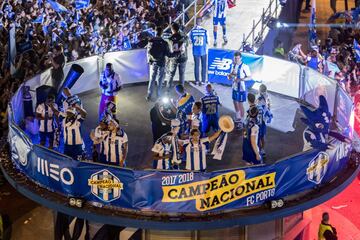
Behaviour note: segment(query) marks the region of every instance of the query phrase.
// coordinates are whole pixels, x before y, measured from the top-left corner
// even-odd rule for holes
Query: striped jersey
[[[40,125],[39,127],[39,131],[41,132],[48,133],[52,133],[54,130],[54,113],[51,108],[44,103],[42,103],[38,105],[36,109],[36,113],[42,115],[40,116],[46,119],[42,120],[39,120]],[[57,105],[55,103],[53,108],[58,109]]]
[[[106,136],[111,132],[102,130],[100,126],[99,126],[95,128],[94,133],[95,136],[98,140],[99,138],[99,146],[100,154],[103,155],[105,154],[105,144],[104,140],[106,137]]]
[[[126,133],[122,129],[117,132],[118,133],[110,132],[105,138],[104,143],[104,150],[107,162],[116,165],[120,165],[120,160],[123,159],[124,148],[124,144],[128,142],[128,138]],[[125,163],[124,161],[124,165],[125,167]]]
[[[219,19],[226,18],[226,13],[228,6],[227,0],[211,0],[211,6],[212,4],[214,8],[214,12],[213,17]]]
[[[172,145],[170,144],[164,143],[161,138],[158,140],[157,140],[152,149],[152,152],[156,153],[161,157],[163,157],[165,155],[171,155],[172,151]],[[170,168],[170,158],[164,158],[160,159],[154,160],[154,168],[157,169],[169,170]]]
[[[61,113],[61,115],[59,115],[65,119],[62,120],[63,132],[64,144],[67,145],[81,145],[83,144],[83,140],[81,134],[81,125],[84,119],[79,115],[76,116],[75,119],[71,120],[66,118],[66,113]]]
[[[100,80],[104,87],[102,87],[102,94],[108,96],[115,96],[117,95],[117,91],[114,90],[118,89],[122,84],[122,83],[118,74],[117,73],[113,73],[111,76],[107,77],[105,76],[105,72],[101,77],[101,79]],[[116,92],[113,92],[114,91]]]
[[[184,140],[184,146],[186,157],[186,167],[184,167],[188,170],[201,171],[206,169],[206,152],[207,146],[206,148],[206,143],[209,143],[209,139],[207,137],[205,138],[201,138],[198,144],[194,144],[191,140]]]
[[[234,64],[232,68],[232,73],[236,74],[237,78],[243,79],[251,76],[250,68],[246,64],[242,63],[240,65],[238,64]],[[246,81],[233,81],[233,85],[232,86],[233,90],[238,91],[246,91],[245,82]]]

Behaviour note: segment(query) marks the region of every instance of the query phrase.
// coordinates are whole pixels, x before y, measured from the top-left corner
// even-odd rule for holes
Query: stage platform
[[[139,169],[145,169],[152,168],[152,154],[151,150],[153,143],[150,116],[150,109],[154,106],[155,102],[148,102],[145,100],[147,84],[126,85],[119,95],[118,111],[117,116],[121,125],[127,134],[129,139],[129,152],[126,160],[128,168]],[[283,158],[302,151],[303,144],[302,133],[305,127],[299,120],[297,112],[299,104],[295,101],[276,94],[270,94],[274,118],[272,123],[268,128],[268,132],[266,138],[266,150],[267,156],[264,164],[271,164]],[[247,166],[242,159],[242,131],[234,130],[229,136],[225,152],[221,161],[215,160],[208,154],[208,171],[212,171]],[[96,127],[98,123],[98,106],[100,99],[100,93],[96,90],[80,95],[84,108],[88,111],[88,115],[84,122],[82,131],[85,142],[87,157],[91,158],[91,150],[92,142],[89,137],[90,131]],[[220,108],[220,115],[234,115],[233,104],[231,98],[231,87],[214,84],[214,88],[219,96],[222,105]],[[204,86],[200,87],[186,84],[186,89],[193,95],[195,99],[199,99],[203,96]],[[179,98],[173,89],[169,93],[169,97],[175,99]],[[33,142],[38,142],[38,136],[32,136]],[[246,104],[245,109],[249,108]]]

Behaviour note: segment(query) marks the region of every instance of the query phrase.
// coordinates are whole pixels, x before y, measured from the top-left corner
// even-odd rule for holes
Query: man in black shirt
[[[63,49],[61,45],[56,45],[54,48],[53,53],[51,56],[51,61],[52,67],[51,74],[52,80],[52,84],[56,91],[57,92],[64,77],[63,66],[64,68],[65,62],[65,57],[63,51]]]
[[[164,78],[165,72],[165,57],[171,57],[170,49],[168,43],[161,37],[163,31],[161,27],[157,27],[156,32],[156,36],[150,39],[147,46],[148,50],[148,61],[150,65],[150,79],[148,87],[147,95],[146,100],[150,101],[152,95],[155,82],[157,81],[157,97],[160,97],[162,84]]]
[[[175,57],[170,61],[170,65],[168,81],[168,85],[169,89],[171,89],[173,85],[173,79],[175,75],[177,67],[178,69],[179,67],[179,80],[181,85],[184,85],[185,77],[185,71],[187,59],[188,59],[187,54],[187,47],[189,43],[188,37],[184,33],[180,31],[180,26],[177,22],[173,22],[171,26],[172,34],[170,38],[169,39],[172,49],[172,50],[176,57]]]

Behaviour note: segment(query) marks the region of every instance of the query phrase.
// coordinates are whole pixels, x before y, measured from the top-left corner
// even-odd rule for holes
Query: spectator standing
[[[322,216],[322,220],[319,226],[318,236],[318,240],[337,240],[337,233],[336,228],[329,224],[329,214],[326,212],[324,212]]]
[[[187,35],[180,31],[180,26],[178,23],[174,22],[171,24],[171,28],[172,34],[169,39],[172,51],[173,52],[175,57],[174,58],[170,60],[170,65],[168,75],[168,80],[167,82],[169,89],[173,87],[173,81],[177,68],[179,69],[179,80],[181,85],[184,85],[185,79],[185,71],[187,59],[188,59],[187,54],[187,49],[189,40],[188,39]]]
[[[52,80],[52,84],[56,91],[57,92],[58,91],[64,77],[64,75],[63,68],[65,64],[65,57],[63,51],[63,47],[60,45],[56,45],[54,48],[53,52],[54,53],[50,54],[50,58],[52,66],[51,74]]]
[[[306,60],[307,60],[307,65],[308,67],[313,69],[321,73],[323,72],[323,68],[322,59],[319,53],[316,49],[313,49],[309,55]]]
[[[161,93],[162,83],[164,78],[165,72],[165,65],[166,57],[171,57],[170,49],[168,43],[161,37],[163,32],[162,27],[156,27],[156,36],[151,38],[148,43],[147,47],[148,51],[148,61],[150,65],[150,80],[148,86],[146,101],[150,101],[154,90],[154,86],[157,82],[157,87],[156,94],[157,92],[157,97],[161,97]]]
[[[283,47],[283,42],[279,40],[277,40],[275,44],[274,53],[273,51],[273,56],[278,58],[283,59],[285,58],[285,51]]]
[[[194,67],[195,83],[199,85],[204,84],[206,81],[207,59],[207,47],[208,41],[207,30],[199,25],[201,24],[201,18],[197,18],[196,23],[198,24],[191,30],[190,34],[190,38],[192,43],[193,48],[192,46],[194,61]],[[199,77],[200,69],[200,63],[201,65],[201,82]]]
[[[117,105],[118,100],[117,95],[119,91],[120,91],[122,87],[122,83],[118,74],[114,71],[113,66],[111,63],[107,63],[104,71],[101,77],[100,81],[100,85],[102,92],[99,108],[99,119],[100,119],[106,107],[107,102],[113,101],[111,102],[113,102]]]
[[[303,63],[305,61],[306,57],[306,56],[302,50],[302,48],[301,50],[302,44],[298,43],[296,43],[292,49],[288,52],[288,60],[294,62],[299,63]]]

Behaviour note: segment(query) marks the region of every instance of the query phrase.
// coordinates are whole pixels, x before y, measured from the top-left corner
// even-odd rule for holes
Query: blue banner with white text
[[[135,210],[157,211],[179,213],[191,213],[230,210],[235,210],[247,207],[260,205],[272,199],[277,199],[311,189],[317,185],[327,183],[340,171],[345,167],[351,148],[349,144],[345,143],[333,142],[336,148],[322,152],[315,150],[302,153],[272,165],[208,172],[168,171],[138,171],[120,168],[89,162],[80,162],[56,152],[31,143],[27,136],[16,126],[10,123],[9,137],[12,153],[12,160],[18,169],[39,185],[50,190],[66,196],[78,197],[91,202],[97,202],[103,205],[108,205]]]
[[[212,83],[218,83],[228,85],[232,85],[232,81],[229,80],[228,77],[233,67],[234,52],[237,52],[233,50],[215,49],[209,49],[208,54],[208,81]],[[263,57],[252,54],[242,53],[242,61],[249,66],[251,73],[255,72],[261,68],[262,60],[263,62]],[[255,79],[252,75],[252,80],[246,81],[247,88],[251,87],[255,82],[261,82],[263,79]]]

